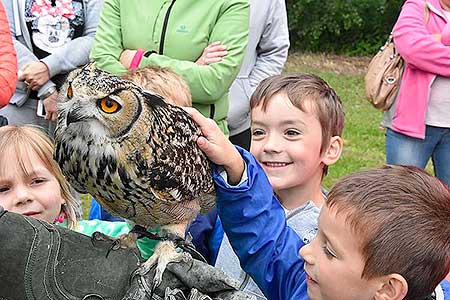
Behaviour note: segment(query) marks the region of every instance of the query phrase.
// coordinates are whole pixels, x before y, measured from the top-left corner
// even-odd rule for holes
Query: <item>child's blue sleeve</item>
[[[214,240],[215,232],[214,231],[217,219],[217,208],[213,207],[208,213],[199,215],[193,220],[189,226],[186,231],[192,236],[192,242],[196,248],[208,262],[213,265],[212,259],[216,260],[211,251],[212,250],[210,242]]]
[[[450,282],[446,280],[443,280],[440,284],[440,288],[442,289],[443,295],[443,299],[448,300],[450,300]],[[437,295],[437,296],[436,300],[440,300],[439,297],[439,295]],[[438,289],[436,290],[437,294],[438,294]]]
[[[99,203],[93,198],[92,197],[91,203],[90,212],[89,210],[88,220],[94,220],[99,219],[97,220],[102,220],[101,213],[101,209],[102,209]]]
[[[242,267],[254,280],[268,299],[289,299],[304,300],[308,299],[303,264],[299,251],[304,244],[296,233],[287,226],[285,214],[274,194],[266,175],[253,156],[244,150],[238,149],[243,157],[247,167],[247,180],[236,186],[230,186],[218,172],[214,169],[214,179],[216,186],[218,211],[225,232],[229,239],[234,250],[238,256]]]
[[[215,265],[220,247],[222,243],[224,236],[224,231],[219,216],[218,218],[217,216],[215,225],[209,240],[210,250],[210,255],[211,265]]]
[[[103,208],[101,206],[96,200],[95,198],[92,198],[91,205],[89,213],[88,220],[102,220],[107,221],[116,222],[125,221],[119,217],[116,217],[112,215]]]

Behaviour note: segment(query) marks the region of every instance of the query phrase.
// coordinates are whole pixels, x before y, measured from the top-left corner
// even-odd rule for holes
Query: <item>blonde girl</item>
[[[132,226],[126,222],[110,222],[98,220],[84,221],[77,222],[75,215],[75,199],[71,196],[69,184],[65,179],[58,165],[53,159],[53,153],[54,145],[42,131],[34,127],[9,125],[4,127],[0,127],[0,181],[0,206],[10,211],[68,227],[86,235],[90,235],[94,232],[98,231],[113,237],[128,233]],[[153,252],[156,241],[145,239],[140,239],[137,244],[142,256],[147,259]]]
[[[53,159],[53,145],[49,138],[39,129],[26,126],[22,127],[11,125],[0,128],[0,169],[0,205],[10,211],[34,217],[53,223],[57,222],[62,223],[66,220],[68,228],[76,228],[75,201],[70,192],[70,187],[62,174],[58,165]]]

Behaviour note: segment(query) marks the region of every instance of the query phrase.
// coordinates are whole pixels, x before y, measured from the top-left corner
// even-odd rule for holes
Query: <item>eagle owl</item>
[[[207,211],[214,205],[215,193],[211,172],[211,163],[196,144],[196,140],[201,133],[200,129],[183,109],[166,103],[159,95],[144,90],[131,82],[98,69],[91,63],[71,73],[61,90],[58,102],[59,113],[55,135],[55,158],[64,174],[73,187],[81,193],[91,193],[108,211],[147,227],[162,225],[187,224],[201,211]]]

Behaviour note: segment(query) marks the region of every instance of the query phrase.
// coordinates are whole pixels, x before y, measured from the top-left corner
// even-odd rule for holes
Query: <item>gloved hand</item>
[[[131,288],[128,291],[126,296],[122,300],[155,300],[159,299],[172,300],[250,300],[255,298],[239,290],[239,283],[235,280],[229,277],[224,273],[216,268],[203,262],[193,259],[187,252],[184,259],[180,262],[169,263],[163,275],[162,282],[153,292],[151,289],[154,273],[154,268],[145,274],[139,274],[139,268],[132,276]]]
[[[8,125],[8,121],[6,117],[0,115],[0,127]]]

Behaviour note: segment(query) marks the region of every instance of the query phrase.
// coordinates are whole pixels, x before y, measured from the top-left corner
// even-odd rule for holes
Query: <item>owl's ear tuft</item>
[[[145,98],[146,103],[150,105],[149,106],[153,107],[160,106],[167,106],[167,103],[165,102],[163,97],[159,95],[148,91],[142,90],[142,92]]]

